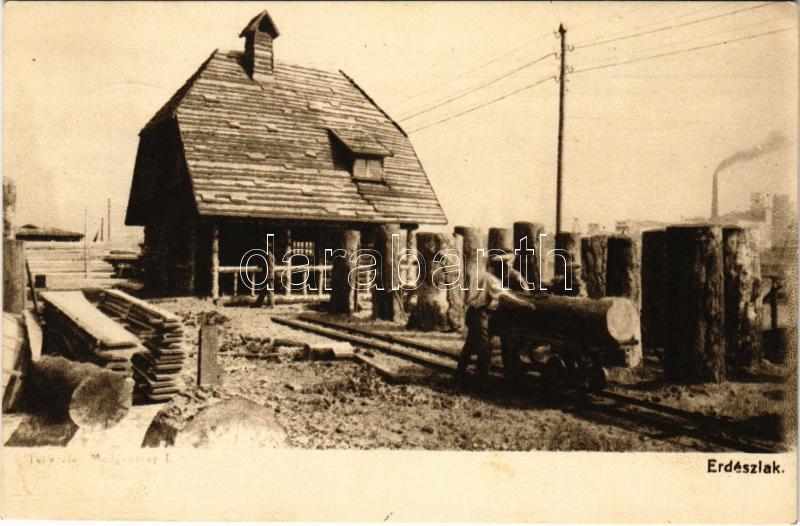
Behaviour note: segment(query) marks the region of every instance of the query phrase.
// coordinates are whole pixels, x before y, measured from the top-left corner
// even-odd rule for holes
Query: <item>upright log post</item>
[[[503,250],[507,252],[509,249],[513,249],[513,230],[506,228],[491,227],[488,232],[488,241],[487,245],[489,250]]]
[[[539,268],[539,259],[538,248],[539,236],[543,230],[543,225],[539,223],[525,222],[515,222],[513,225],[513,248],[516,250],[520,249],[522,240],[527,239],[523,245],[523,251],[526,247],[534,252],[521,252],[515,256],[513,268],[519,272],[525,278],[529,285],[529,290],[538,290],[541,280],[541,272]],[[517,291],[520,287],[511,287]]]
[[[16,192],[16,185],[14,180],[6,177],[3,181],[3,239],[15,239],[15,217],[16,201],[17,197]]]
[[[478,272],[486,272],[486,262],[484,257],[479,263],[478,256],[478,250],[484,248],[483,239],[484,235],[482,229],[475,227],[469,227],[459,226],[455,228],[455,233],[462,237],[462,245],[463,259],[462,263],[463,279],[464,286],[468,291],[467,296],[477,289]]]
[[[356,299],[355,288],[351,287],[348,278],[350,271],[357,265],[350,261],[351,256],[358,250],[360,239],[360,231],[351,229],[347,229],[340,232],[340,242],[337,248],[343,248],[346,252],[345,257],[334,257],[332,261],[331,289],[331,311],[335,313],[346,314],[352,314],[355,310],[355,305]]]
[[[606,292],[606,271],[608,240],[609,236],[606,234],[596,234],[581,239],[581,275],[586,291],[587,297],[595,299],[610,296]]]
[[[556,252],[554,255],[555,269],[554,284],[554,293],[569,296],[586,296],[581,276],[580,243],[580,234],[568,232],[556,233],[555,245],[556,251],[565,251],[569,255],[562,258],[563,252]],[[568,282],[570,285],[570,290],[566,289]]]
[[[669,329],[665,337],[664,367],[667,379],[685,383],[720,382],[725,379],[724,302],[723,282],[722,233],[720,226],[706,225],[681,225],[667,228],[666,233],[667,268],[670,274],[666,295],[666,324]]]
[[[376,287],[372,292],[373,318],[391,321],[403,321],[403,309],[399,290],[395,290],[395,285],[399,285],[396,266],[397,257],[392,240],[393,235],[399,235],[400,227],[396,224],[384,224],[376,227],[374,248],[380,255],[379,267],[377,270]]]
[[[613,236],[608,238],[606,265],[606,294],[610,296],[626,297],[632,300],[638,308],[640,301],[640,245],[638,241],[628,236]]]
[[[211,241],[211,292],[212,300],[217,301],[219,298],[219,265],[220,267],[219,258],[219,228],[217,224],[212,224]]]
[[[723,232],[723,257],[725,313],[725,345],[728,365],[734,368],[745,368],[758,364],[763,357],[761,334],[762,315],[761,278],[760,260],[751,231],[740,227],[724,227]]]
[[[665,234],[665,230],[655,230],[642,232],[641,261],[641,321],[642,343],[645,351],[663,351],[665,330],[665,298],[667,286],[667,272]]]
[[[416,291],[417,302],[409,316],[407,327],[411,329],[427,331],[449,331],[459,328],[463,322],[461,308],[454,300],[455,296],[449,293],[445,284],[450,282],[454,277],[442,268],[454,264],[454,258],[448,255],[436,262],[435,255],[444,249],[452,249],[454,245],[453,235],[441,233],[418,233],[417,238],[417,246],[425,265],[423,282]]]

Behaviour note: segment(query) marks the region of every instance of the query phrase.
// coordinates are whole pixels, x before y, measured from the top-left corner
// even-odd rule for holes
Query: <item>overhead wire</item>
[[[557,79],[556,75],[552,75],[543,78],[533,83],[524,86],[508,93],[465,110],[439,120],[408,131],[408,133],[414,133],[443,123],[472,112],[484,107],[495,103],[544,83],[548,80]]]
[[[555,52],[549,52],[532,61],[526,63],[497,77],[473,86],[451,97],[444,99],[439,99],[429,106],[426,107],[407,115],[401,115],[398,120],[402,121],[406,121],[443,106],[460,99],[470,94],[494,84],[524,70],[542,62],[549,57],[557,55]]]
[[[788,27],[760,33],[708,44],[685,49],[675,50],[663,53],[641,57],[610,63],[591,66],[580,69],[575,69],[570,72],[572,75],[581,73],[639,62],[659,58],[721,46],[788,31],[797,28],[797,26]]]
[[[589,43],[580,45],[575,45],[570,49],[578,50],[630,39],[664,31],[675,29],[720,18],[758,9],[772,5],[772,2],[765,3],[724,13],[702,18],[679,24],[675,24],[668,26],[664,26],[654,29],[629,35]]]

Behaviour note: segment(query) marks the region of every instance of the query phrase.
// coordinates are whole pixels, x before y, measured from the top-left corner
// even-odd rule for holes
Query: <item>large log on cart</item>
[[[31,406],[56,418],[62,419],[69,418],[79,427],[93,429],[106,429],[112,427],[126,416],[131,406],[132,400],[133,381],[119,374],[90,363],[75,362],[59,356],[44,356],[32,364],[31,372],[26,380],[25,390],[27,401]]]
[[[534,297],[535,309],[503,303],[493,317],[491,331],[502,338],[504,375],[510,382],[519,382],[529,370],[539,370],[556,391],[566,382],[573,381],[588,388],[601,388],[605,383],[604,366],[615,365],[636,366],[639,358],[637,337],[639,328],[638,313],[632,301],[626,298],[609,297],[597,299],[551,295]],[[549,346],[549,352],[542,354],[536,350],[543,346]]]
[[[596,234],[581,239],[581,276],[585,284],[587,296],[591,298],[601,298],[607,296],[606,289],[606,269],[608,238],[608,234]]]

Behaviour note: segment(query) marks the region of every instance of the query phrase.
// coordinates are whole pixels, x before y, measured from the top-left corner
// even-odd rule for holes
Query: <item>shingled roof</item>
[[[245,72],[243,52],[216,50],[145,126],[141,134],[169,119],[174,119],[178,127],[197,210],[200,215],[290,219],[439,224],[447,222],[438,200],[405,132],[344,72],[332,72],[275,61],[273,79],[268,82],[256,82]],[[353,155],[383,158],[384,181],[357,181],[338,158],[337,140]]]

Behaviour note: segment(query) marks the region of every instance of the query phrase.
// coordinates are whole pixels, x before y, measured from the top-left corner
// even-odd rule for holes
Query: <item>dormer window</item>
[[[387,148],[376,138],[370,134],[361,131],[337,129],[328,129],[333,139],[342,146],[347,153],[351,174],[356,181],[373,181],[382,182],[384,177],[384,158],[393,155],[391,151]]]
[[[383,181],[383,160],[380,158],[354,158],[353,165],[352,174],[355,179],[362,180],[374,180]]]

